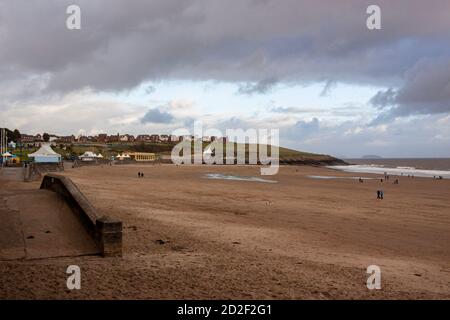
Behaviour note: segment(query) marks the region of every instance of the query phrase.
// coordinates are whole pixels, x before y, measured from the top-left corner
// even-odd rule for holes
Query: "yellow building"
[[[140,162],[147,161],[155,161],[156,159],[156,155],[157,154],[153,153],[135,152],[133,153],[129,153],[129,156],[136,161]]]

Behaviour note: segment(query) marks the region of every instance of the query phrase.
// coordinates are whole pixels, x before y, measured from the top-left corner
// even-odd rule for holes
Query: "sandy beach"
[[[401,177],[398,186],[390,182],[381,182],[376,175],[358,173],[357,177],[378,178],[360,183],[354,179],[346,179],[357,175],[319,167],[299,166],[282,166],[277,175],[262,177],[277,183],[208,179],[207,174],[261,177],[257,166],[217,166],[126,165],[68,169],[63,174],[71,178],[99,211],[122,220],[124,224],[123,244],[123,258],[104,258],[97,256],[87,256],[24,260],[0,261],[0,299],[315,299],[450,299],[450,180]],[[82,289],[70,291],[66,287],[66,267],[73,264],[80,266],[82,273]],[[381,290],[368,290],[366,286],[366,267],[377,264],[381,269]],[[6,179],[0,195],[39,188],[39,182],[25,183]],[[384,189],[385,200],[376,200],[376,189]],[[312,179],[311,175],[344,177],[340,179]],[[145,177],[138,180],[137,171],[145,172]]]

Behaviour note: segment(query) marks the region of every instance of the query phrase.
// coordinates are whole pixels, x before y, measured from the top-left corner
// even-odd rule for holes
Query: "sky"
[[[244,0],[236,1],[214,0],[0,0],[0,126],[31,134],[47,132],[61,135],[106,133],[155,134],[170,133],[179,128],[193,129],[193,121],[202,121],[205,128],[230,129],[280,129],[280,146],[343,157],[359,157],[366,154],[388,157],[450,157],[450,2],[446,0],[421,1],[417,0],[378,1],[352,0]],[[81,30],[70,30],[66,27],[67,7],[74,4],[81,8]],[[368,5],[377,4],[381,10],[381,30],[369,30],[366,25]]]

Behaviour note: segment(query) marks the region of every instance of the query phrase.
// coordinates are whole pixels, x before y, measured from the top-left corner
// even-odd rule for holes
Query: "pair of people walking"
[[[144,177],[144,173],[140,172],[138,172],[138,178],[143,178]]]
[[[377,190],[377,199],[384,199],[384,194],[383,190]]]

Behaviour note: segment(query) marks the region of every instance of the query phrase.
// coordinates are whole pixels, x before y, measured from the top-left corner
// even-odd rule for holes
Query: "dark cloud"
[[[368,0],[321,1],[309,0],[241,0],[230,5],[226,1],[178,0],[119,0],[75,1],[81,8],[82,18],[81,31],[66,30],[66,6],[73,4],[73,0],[0,0],[0,88],[2,101],[19,102],[34,95],[66,93],[86,88],[96,91],[119,91],[131,89],[146,81],[175,80],[210,80],[236,83],[240,94],[262,94],[270,92],[277,83],[305,83],[322,82],[327,79],[322,95],[327,95],[337,82],[392,88],[377,94],[372,100],[373,104],[382,110],[384,118],[416,114],[448,112],[450,104],[448,80],[449,76],[449,59],[441,58],[450,56],[450,20],[448,16],[450,4],[449,0],[432,0],[425,3],[421,0],[377,0],[382,10],[382,31],[371,31],[366,28],[366,8],[373,2]],[[33,83],[32,89],[6,90],[13,83]]]
[[[268,78],[255,83],[247,83],[243,85],[239,86],[238,93],[241,94],[249,95],[256,94],[264,94],[270,92],[275,85],[277,84],[278,80],[274,77],[270,78]]]
[[[382,109],[388,106],[391,106],[395,104],[395,99],[397,94],[395,90],[392,88],[390,88],[384,91],[378,91],[376,95],[371,98],[370,103],[374,106],[378,108]]]
[[[332,89],[336,87],[337,86],[337,82],[333,80],[327,80],[323,89],[320,94],[320,96],[324,97],[329,95]]]
[[[232,5],[220,0],[156,0],[152,1],[136,0],[125,1],[121,0],[76,1],[82,11],[82,30],[70,31],[65,28],[66,8],[73,0],[30,1],[26,0],[0,0],[0,75],[3,79],[7,74],[36,75],[47,76],[47,90],[65,92],[87,87],[97,90],[124,90],[132,88],[147,80],[175,79],[188,80],[212,80],[245,83],[238,91],[249,94],[268,92],[275,82],[270,78],[276,75],[278,82],[310,82],[331,79],[337,81],[393,87],[401,87],[403,74],[421,59],[449,53],[450,2],[443,0],[433,0],[426,3],[418,0],[398,1],[378,0],[377,4],[382,8],[382,31],[368,31],[365,25],[367,7],[373,1],[363,0],[327,1],[299,0],[267,1],[241,0]]]
[[[145,124],[146,123],[158,123],[167,124],[172,123],[173,119],[174,121],[174,116],[171,114],[167,112],[161,111],[157,109],[151,109],[147,111],[147,113],[141,118],[141,122]]]
[[[422,114],[434,114],[450,112],[450,58],[437,58],[435,59],[425,59],[420,61],[406,72],[403,86],[396,90],[391,88],[385,91],[379,91],[370,101],[374,106],[385,111],[375,119],[374,123],[379,123],[383,121],[388,121],[393,118],[407,115]]]

